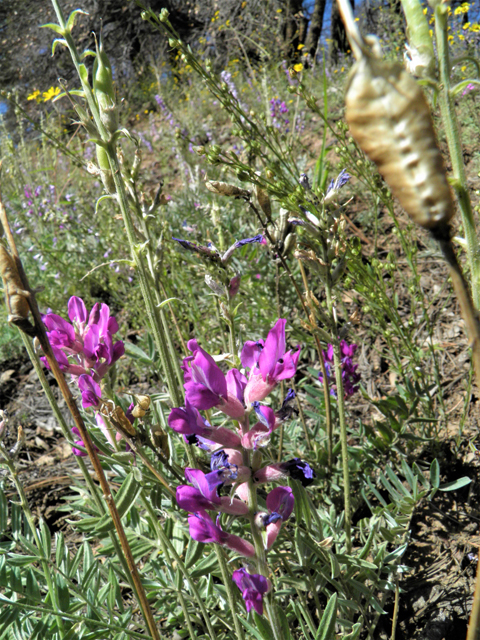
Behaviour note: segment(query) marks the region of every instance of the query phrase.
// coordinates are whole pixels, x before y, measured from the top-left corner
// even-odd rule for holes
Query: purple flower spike
[[[270,587],[269,579],[259,574],[250,574],[243,568],[242,568],[233,572],[232,578],[236,585],[240,590],[245,601],[246,607],[248,613],[253,608],[259,615],[263,615],[263,595],[269,591]]]
[[[358,384],[362,376],[357,372],[358,365],[353,363],[351,359],[359,346],[355,344],[350,345],[343,339],[340,344],[341,358],[342,381],[344,390],[344,397],[347,398],[354,394],[358,389]],[[332,380],[332,367],[334,360],[334,352],[333,345],[329,344],[326,352],[323,350],[323,358],[325,363],[325,367],[328,379],[334,383],[330,385],[330,395],[337,398],[337,387],[334,380]],[[319,374],[319,381],[323,384],[323,377],[321,371]]]

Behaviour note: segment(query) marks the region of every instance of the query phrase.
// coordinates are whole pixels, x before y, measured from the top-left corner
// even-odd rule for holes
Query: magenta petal
[[[188,482],[190,482],[209,502],[213,502],[220,505],[220,499],[218,496],[216,487],[211,487],[208,482],[205,475],[201,470],[189,468],[185,468],[185,476]]]
[[[78,380],[78,386],[82,393],[82,406],[85,408],[92,406],[98,406],[101,396],[101,390],[99,385],[95,382],[91,376],[85,374],[81,374]]]
[[[55,346],[52,346],[52,351],[59,365],[61,370],[64,371],[69,365],[68,359],[64,352],[59,348]]]
[[[270,587],[268,579],[259,574],[251,574],[247,573],[246,569],[242,568],[233,572],[232,577],[233,580],[241,592],[248,612],[253,608],[259,615],[263,615],[263,595],[267,593]]]
[[[264,345],[263,339],[259,341],[246,341],[243,346],[241,354],[241,362],[243,367],[253,369],[257,364]]]
[[[113,350],[111,364],[114,364],[119,358],[125,354],[125,346],[123,342],[124,341],[118,340],[113,346]]]
[[[185,391],[185,395],[191,405],[200,410],[208,410],[218,405],[222,400],[220,396],[210,390],[202,384],[192,381],[191,381],[184,384]]]
[[[298,361],[301,349],[300,347],[293,355],[291,351],[287,352],[283,357],[276,365],[273,372],[272,378],[277,382],[283,380],[292,378],[295,375]]]
[[[98,325],[90,325],[84,337],[84,352],[86,356],[89,360],[94,360],[98,357],[97,352],[100,344],[99,339],[99,330]]]
[[[119,326],[117,320],[113,317],[109,317],[107,324],[107,331],[113,335],[119,331]]]
[[[177,486],[176,494],[176,498],[178,506],[188,512],[194,513],[200,510],[211,510],[215,508],[211,501],[202,494],[197,488],[184,485]]]
[[[244,390],[247,383],[247,379],[238,369],[232,369],[227,372],[226,376],[227,390],[229,395],[236,397],[239,401],[243,403],[244,397]]]
[[[224,544],[230,535],[225,532],[213,522],[209,515],[204,511],[199,511],[194,514],[189,516],[189,531],[192,538],[198,542]]]
[[[72,322],[74,321],[81,325],[86,323],[87,319],[87,311],[84,303],[82,299],[73,295],[68,302],[68,316]]]
[[[204,435],[208,436],[207,426],[203,422],[202,418],[196,409],[192,405],[191,407],[187,398],[186,403],[186,407],[178,408],[173,408],[170,413],[168,419],[168,423],[171,428],[178,433],[186,435]]]
[[[221,370],[210,355],[200,348],[194,354],[194,359],[190,362],[190,366],[192,373],[192,378],[195,382],[203,384],[209,390],[221,397],[226,398],[227,394],[227,385],[225,376]]]
[[[268,375],[272,374],[279,359],[281,359],[285,353],[285,330],[286,320],[280,318],[269,332],[258,363],[263,379],[266,380]]]
[[[55,332],[59,340],[63,338],[64,342],[64,346],[68,346],[74,342],[75,338],[75,331],[72,325],[60,316],[52,313],[42,316],[43,322],[49,332]]]

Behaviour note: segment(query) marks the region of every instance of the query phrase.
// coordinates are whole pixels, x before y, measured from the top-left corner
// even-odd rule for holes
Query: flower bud
[[[160,10],[159,18],[160,22],[164,23],[167,22],[167,21],[169,17],[169,12],[166,8],[162,8],[161,12]]]

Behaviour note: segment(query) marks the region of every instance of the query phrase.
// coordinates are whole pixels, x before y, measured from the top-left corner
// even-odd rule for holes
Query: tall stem
[[[339,420],[341,448],[342,458],[344,503],[345,521],[344,525],[346,540],[346,549],[347,553],[351,553],[352,548],[351,529],[351,514],[350,485],[348,459],[347,434],[345,416],[344,391],[343,387],[341,363],[341,357],[339,339],[335,317],[333,302],[329,283],[327,282],[325,288],[327,303],[332,320],[332,329],[334,336],[333,344],[334,352],[334,362],[335,376],[337,391],[338,414]]]
[[[468,190],[463,158],[461,136],[453,97],[451,91],[450,75],[451,71],[448,42],[448,19],[447,6],[442,4],[435,8],[435,29],[439,66],[440,80],[439,103],[452,165],[454,180],[452,184],[457,196],[460,211],[467,245],[467,251],[470,270],[473,302],[476,309],[480,309],[480,244],[478,239]]]

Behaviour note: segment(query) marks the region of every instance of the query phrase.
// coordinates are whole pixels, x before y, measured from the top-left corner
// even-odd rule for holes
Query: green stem
[[[155,529],[161,546],[166,558],[171,554],[178,568],[184,577],[188,584],[198,605],[203,617],[211,640],[216,640],[216,635],[203,601],[198,591],[183,562],[163,530],[158,521],[158,516],[142,490],[141,495],[143,505],[150,515],[150,519]],[[196,636],[190,636],[194,638]]]
[[[236,603],[237,598],[234,590],[233,589],[232,579],[226,563],[223,549],[218,545],[214,545],[217,558],[222,575],[223,583],[225,587],[231,615],[233,616],[235,629],[238,640],[244,640],[244,629],[238,617]]]
[[[461,137],[454,101],[451,92],[451,84],[450,80],[451,66],[449,55],[448,36],[448,17],[447,6],[442,4],[435,8],[435,30],[439,64],[440,82],[439,103],[452,165],[452,169],[454,178],[453,187],[456,192],[467,244],[467,252],[471,274],[472,296],[475,308],[480,309],[480,244],[478,240],[468,189],[464,164]]]
[[[327,303],[330,315],[332,319],[332,331],[334,335],[333,345],[334,351],[334,359],[335,377],[337,389],[337,401],[339,422],[344,486],[343,485],[344,499],[345,522],[344,525],[346,540],[346,551],[348,555],[352,550],[351,527],[350,477],[349,477],[347,435],[345,415],[344,393],[342,377],[340,346],[338,336],[337,326],[335,319],[334,309],[330,286],[327,281],[325,287]]]
[[[63,32],[63,37],[69,49],[73,62],[82,85],[87,103],[103,142],[103,146],[107,154],[115,186],[116,196],[122,216],[132,256],[139,278],[140,286],[153,336],[160,358],[171,400],[175,406],[180,406],[184,403],[175,380],[172,361],[177,355],[168,350],[166,335],[166,327],[162,325],[155,303],[143,258],[141,251],[136,242],[135,230],[128,203],[127,196],[114,143],[100,116],[100,112],[92,90],[86,78],[86,74],[81,72],[81,67],[85,70],[70,33],[66,28],[66,23],[62,12],[57,0],[52,0],[59,24]]]

